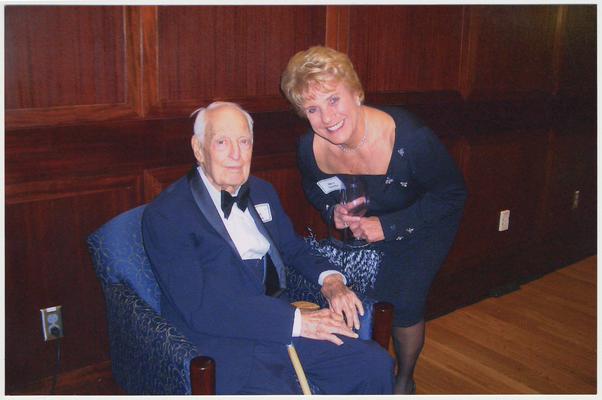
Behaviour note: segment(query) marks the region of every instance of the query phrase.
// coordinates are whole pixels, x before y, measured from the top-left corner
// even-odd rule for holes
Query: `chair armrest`
[[[191,394],[190,365],[191,360],[199,355],[195,345],[177,331],[175,327],[158,314],[128,286],[123,284],[111,284],[105,287],[113,375],[118,384],[129,394]]]
[[[373,320],[372,339],[375,341],[385,349],[388,350],[390,340],[392,332],[392,326],[394,306],[390,303],[386,302],[378,302],[373,305]]]
[[[388,350],[389,341],[392,331],[393,310],[394,308],[391,303],[383,302],[378,302],[372,298],[359,296],[363,303],[365,311],[365,315],[360,319],[361,327],[359,332],[360,338],[367,340],[371,338]],[[319,286],[306,280],[302,275],[292,268],[288,268],[286,272],[287,276],[287,291],[290,301],[307,301],[318,304],[321,307],[329,307],[320,290]]]
[[[204,356],[197,356],[190,361],[190,366],[191,395],[215,395],[215,362],[212,358]]]

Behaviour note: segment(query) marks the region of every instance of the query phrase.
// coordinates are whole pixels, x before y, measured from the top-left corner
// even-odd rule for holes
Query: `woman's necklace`
[[[364,114],[365,124],[364,134],[359,143],[357,146],[353,147],[348,146],[344,144],[340,144],[338,145],[340,149],[344,152],[350,152],[355,151],[361,147],[366,143],[367,139],[367,119]]]

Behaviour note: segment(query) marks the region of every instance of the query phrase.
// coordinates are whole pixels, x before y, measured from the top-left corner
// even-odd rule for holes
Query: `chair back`
[[[160,290],[150,264],[143,245],[141,227],[142,216],[145,204],[118,215],[106,223],[88,237],[87,242],[97,276],[100,280],[104,290],[111,284],[124,283],[131,287],[146,303],[158,313],[160,313]]]

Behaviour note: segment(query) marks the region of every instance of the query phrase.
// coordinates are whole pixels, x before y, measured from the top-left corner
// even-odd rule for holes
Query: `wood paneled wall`
[[[253,172],[275,184],[299,234],[309,225],[322,237],[326,231],[318,215],[304,199],[295,160],[296,139],[308,128],[279,93],[279,76],[291,54],[315,44],[326,44],[349,53],[363,82],[369,104],[401,104],[420,116],[439,134],[464,173],[470,194],[458,238],[428,297],[430,317],[480,299],[496,287],[525,280],[596,251],[596,6],[536,5],[512,6],[135,6],[10,6],[5,7],[6,355],[6,387],[8,392],[53,373],[54,343],[43,343],[38,309],[63,304],[65,334],[62,345],[63,372],[108,360],[108,342],[103,298],[85,246],[85,237],[116,214],[149,200],[188,169],[194,160],[188,144],[193,125],[189,113],[215,99],[237,101],[253,113],[255,121],[255,153]],[[511,209],[510,231],[497,232],[499,210]],[[573,208],[574,191],[579,190],[579,207]]]

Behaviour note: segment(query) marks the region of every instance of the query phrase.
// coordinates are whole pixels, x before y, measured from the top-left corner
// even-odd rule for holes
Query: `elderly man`
[[[359,326],[358,313],[363,313],[361,301],[346,287],[342,274],[330,270],[326,261],[312,255],[303,239],[296,235],[273,187],[268,183],[249,175],[253,145],[252,120],[249,114],[233,103],[216,102],[198,111],[191,143],[198,166],[168,188],[146,208],[143,218],[143,236],[146,250],[162,291],[161,308],[163,315],[197,345],[200,352],[217,360],[217,394],[292,394],[300,393],[286,345],[293,342],[309,380],[327,394],[386,394],[392,392],[393,366],[391,357],[375,343],[358,339],[352,328]],[[294,267],[310,280],[322,284],[322,292],[329,301],[330,308],[317,311],[301,311],[291,306],[281,293],[285,282],[283,265]]]

